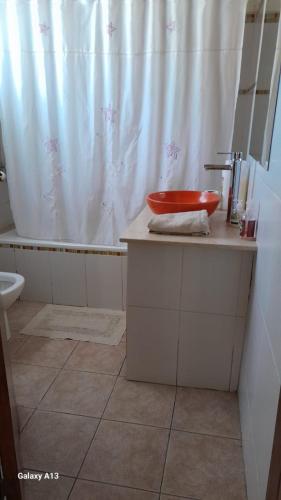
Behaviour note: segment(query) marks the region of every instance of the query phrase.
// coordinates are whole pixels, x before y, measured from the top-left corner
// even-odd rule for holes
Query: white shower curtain
[[[0,0],[0,112],[12,210],[18,234],[26,237],[108,245],[117,244],[120,233],[145,205],[145,194],[154,190],[211,187],[202,164],[215,160],[215,151],[230,148],[240,70],[246,0]]]

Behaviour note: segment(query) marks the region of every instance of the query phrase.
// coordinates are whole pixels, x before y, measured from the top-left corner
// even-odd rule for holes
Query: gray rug
[[[126,328],[125,312],[105,309],[98,309],[86,307],[81,307],[54,305],[48,304],[30,321],[20,333],[29,335],[40,336],[56,339],[70,339],[84,341],[88,341],[111,345],[118,345]]]

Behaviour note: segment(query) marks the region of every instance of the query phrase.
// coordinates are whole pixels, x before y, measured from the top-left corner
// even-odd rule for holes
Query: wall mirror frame
[[[270,151],[280,75],[281,61],[281,31],[280,22],[281,0],[248,0],[245,24],[245,30],[242,54],[240,82],[235,119],[233,139],[233,150],[242,151],[246,157],[249,154],[262,165],[265,169],[269,168]]]

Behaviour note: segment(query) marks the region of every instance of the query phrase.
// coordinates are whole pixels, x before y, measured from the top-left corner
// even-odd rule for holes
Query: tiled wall
[[[128,281],[127,314],[128,349],[127,374],[132,379],[173,385],[210,388],[224,390],[236,390],[241,358],[241,346],[243,342],[253,255],[244,251],[203,247],[135,242],[130,242],[128,246]]]
[[[269,470],[281,376],[281,235],[281,142],[280,138],[281,122],[281,96],[279,91],[269,171],[264,170],[260,165],[253,161],[251,169],[255,171],[253,187],[253,197],[260,201],[260,212],[258,234],[258,248],[255,277],[253,287],[241,373],[239,392],[242,434],[248,493],[248,500],[265,500],[268,474]]]
[[[13,222],[12,213],[11,214],[9,199],[7,183],[1,181],[0,186],[0,231],[10,226]]]
[[[18,248],[0,247],[0,271],[17,272],[23,275],[26,279],[25,287],[21,296],[21,300],[38,301],[59,304],[79,306],[86,306],[111,309],[125,309],[126,295],[126,255],[111,255],[107,253],[79,253],[67,251],[34,250]]]

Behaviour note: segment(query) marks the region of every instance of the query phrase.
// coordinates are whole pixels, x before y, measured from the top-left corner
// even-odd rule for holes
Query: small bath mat
[[[86,307],[80,307],[53,305],[48,304],[30,321],[20,333],[37,336],[42,336],[55,339],[70,339],[84,341],[88,341],[111,345],[118,345],[126,329],[125,314],[123,311],[116,311],[104,309],[98,309]]]

